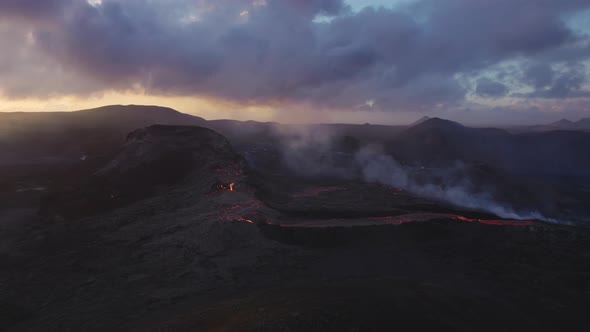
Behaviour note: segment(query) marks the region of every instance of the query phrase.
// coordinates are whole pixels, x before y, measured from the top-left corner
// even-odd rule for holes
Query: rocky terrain
[[[154,126],[132,132],[114,155],[69,169],[72,179],[58,172],[45,174],[41,179],[51,179],[46,194],[33,190],[20,192],[24,196],[3,204],[0,256],[0,320],[5,331],[121,330],[196,331],[375,331],[394,328],[427,328],[456,331],[549,328],[571,329],[589,324],[585,309],[590,303],[590,232],[584,228],[554,225],[532,220],[507,220],[485,213],[463,209],[419,197],[401,189],[354,180],[307,178],[254,171],[223,136],[201,127]],[[41,202],[40,215],[29,207],[31,202]]]

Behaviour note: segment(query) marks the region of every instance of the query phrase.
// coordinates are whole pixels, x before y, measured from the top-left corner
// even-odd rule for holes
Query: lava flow
[[[237,220],[240,221],[246,222],[251,224],[255,224],[254,223],[252,220],[244,218],[245,217],[238,217]]]
[[[390,224],[400,224],[404,223],[426,221],[436,219],[445,218],[468,222],[472,222],[491,225],[499,225],[522,226],[528,226],[533,224],[533,221],[529,220],[513,220],[493,219],[489,220],[485,219],[469,218],[461,215],[438,213],[411,213],[397,216],[395,216],[368,218],[371,220],[378,220]]]
[[[214,169],[217,174],[218,178],[220,182],[225,183],[220,185],[218,191],[228,191],[232,192],[235,191],[235,182],[240,180],[240,178],[243,178],[244,174],[243,170],[242,170],[239,165],[227,165],[224,167],[218,167]]]
[[[235,183],[230,183],[229,185],[221,184],[217,189],[210,193],[206,195],[209,196],[217,194],[221,192],[226,192],[224,191],[233,192],[235,191]]]
[[[219,190],[222,191],[228,191],[233,192],[234,190],[234,185],[236,184],[232,183],[228,184],[230,185],[222,185],[224,184],[220,185],[220,186]]]
[[[528,220],[505,220],[501,219],[493,220],[480,219],[470,218],[464,217],[466,216],[455,215],[454,218],[455,219],[468,222],[475,222],[484,224],[495,225],[502,225],[521,226],[525,226],[532,225],[534,221]]]
[[[260,201],[253,197],[245,198],[244,195],[232,195],[229,199],[236,203],[239,201],[241,204],[229,205],[224,204],[220,209],[219,213],[209,215],[210,219],[216,217],[222,220],[229,221],[236,221],[254,224],[251,216],[258,214],[258,210],[262,205]],[[215,170],[219,182],[221,182],[213,192],[208,194],[207,196],[219,194],[226,192],[236,192],[236,182],[244,178],[244,172],[238,164],[230,164],[223,167],[216,167]]]
[[[434,213],[409,213],[403,215],[379,217],[359,218],[341,218],[314,220],[302,220],[294,223],[282,224],[283,227],[342,227],[359,226],[382,225],[400,225],[406,223],[428,222],[438,219],[447,219],[491,225],[506,226],[529,226],[535,224],[531,220],[496,220],[476,219],[454,214]]]
[[[210,214],[209,217],[214,218],[216,217],[222,220],[231,222],[234,221],[245,222],[251,224],[255,223],[252,219],[259,214],[262,204],[258,199],[254,198],[250,198],[243,201],[239,204],[228,206],[227,205],[220,209],[219,214]]]

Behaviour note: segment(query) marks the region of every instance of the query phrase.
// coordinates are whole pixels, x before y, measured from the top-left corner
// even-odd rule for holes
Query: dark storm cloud
[[[538,90],[530,95],[534,97],[549,98],[566,98],[570,97],[574,98],[581,97],[590,97],[590,92],[581,90],[583,84],[586,80],[584,74],[576,72],[569,72],[561,75],[554,81],[553,85],[546,89]]]
[[[41,1],[37,0],[2,0],[0,3],[0,17],[4,17],[12,15],[32,19],[44,19],[48,17],[59,15],[67,5],[73,2],[70,0],[45,0]]]
[[[74,7],[78,5],[76,0],[6,0],[2,0],[0,3],[0,17],[5,19],[10,17],[36,21],[36,24],[41,24],[50,21],[54,21],[67,12],[69,7]]]
[[[586,66],[581,63],[570,63],[563,68],[557,70],[545,64],[535,65],[527,69],[524,74],[524,81],[534,88],[534,92],[523,94],[516,94],[517,97],[555,99],[590,97],[590,91],[583,90],[584,85],[587,81]]]
[[[549,64],[541,63],[540,64],[536,64],[526,69],[525,74],[525,82],[530,84],[537,89],[543,88],[549,86],[553,82],[555,73]]]
[[[506,95],[509,91],[508,87],[505,85],[496,81],[491,80],[486,78],[483,78],[478,80],[476,88],[476,92],[479,96],[486,97],[501,97]]]
[[[457,75],[477,76],[506,60],[525,59],[538,67],[523,68],[523,84],[533,87],[535,91],[526,97],[560,98],[583,94],[586,73],[553,75],[550,66],[565,61],[583,62],[589,58],[588,37],[575,32],[565,23],[568,14],[590,7],[588,0],[422,0],[397,10],[368,8],[354,14],[343,0],[243,0],[235,1],[179,0],[165,1],[129,0],[104,0],[101,4],[93,6],[82,0],[18,1],[0,1],[0,15],[12,17],[32,31],[34,42],[25,51],[45,55],[47,65],[54,63],[65,71],[94,80],[84,86],[91,92],[101,85],[103,89],[125,89],[139,85],[149,92],[176,95],[207,95],[236,100],[260,101],[277,100],[311,102],[321,106],[353,108],[365,107],[368,100],[379,109],[426,109],[439,105],[453,106],[462,103],[470,88],[458,81]],[[491,97],[500,97],[509,94],[510,83],[479,79],[474,93]],[[47,90],[54,94],[80,92],[75,80],[42,87],[31,84],[31,94]],[[0,89],[10,94],[10,82],[0,80]],[[53,24],[36,24],[47,20]],[[23,67],[36,64],[20,63]],[[3,60],[0,56],[0,75]]]

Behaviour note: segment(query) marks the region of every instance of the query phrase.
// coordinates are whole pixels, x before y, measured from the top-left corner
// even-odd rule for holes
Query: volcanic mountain
[[[586,153],[590,142],[590,133],[579,131],[560,131],[513,134],[503,130],[494,128],[474,128],[466,127],[458,123],[437,118],[432,118],[418,125],[409,128],[387,144],[389,152],[401,161],[429,166],[449,165],[457,161],[473,164],[486,164],[513,173],[544,174],[590,175],[590,154]]]
[[[203,124],[205,120],[201,118],[181,113],[170,108],[156,106],[122,105],[112,105],[102,107],[72,112],[22,112],[0,113],[0,127],[3,133],[17,133],[35,125],[40,132],[55,132],[63,130],[109,128],[123,131],[127,131],[148,126],[154,124],[165,124],[172,125],[176,124],[195,125]]]
[[[556,128],[566,128],[572,126],[574,123],[571,121],[567,119],[561,119],[561,120],[554,122],[548,125]]]
[[[590,118],[583,118],[574,122],[570,120],[566,119],[562,119],[558,121],[554,122],[548,124],[525,127],[525,131],[544,131],[567,130],[571,131],[576,130],[586,131],[590,130]]]
[[[245,185],[246,164],[242,157],[236,154],[226,138],[210,129],[200,127],[155,125],[144,129],[137,130],[129,134],[126,142],[112,159],[96,169],[89,168],[71,180],[61,184],[60,188],[53,188],[46,200],[42,209],[45,214],[62,218],[78,217],[108,211],[157,194],[169,191],[171,186],[188,189],[196,196],[218,190],[230,190]],[[82,162],[79,168],[85,169],[86,165]]]
[[[51,163],[71,161],[81,158],[88,158],[110,152],[124,142],[128,133],[134,130],[155,124],[170,125],[203,125],[206,121],[201,118],[181,113],[169,108],[153,106],[128,106],[114,105],[99,108],[72,112],[10,113],[0,113],[0,164],[10,164]]]
[[[466,127],[456,122],[437,118],[431,118],[417,125],[410,127],[388,144],[390,153],[400,160],[408,162],[422,163],[426,165],[434,165],[447,164],[459,160],[467,162],[479,162],[484,160],[496,165],[499,160],[493,160],[498,158],[497,154],[488,154],[498,150],[505,151],[511,140],[511,135],[499,129],[483,129]]]
[[[586,130],[590,130],[590,118],[584,118],[575,122],[573,125],[576,128]]]
[[[424,116],[414,122],[410,124],[410,127],[418,125],[431,119],[431,118],[427,116]]]

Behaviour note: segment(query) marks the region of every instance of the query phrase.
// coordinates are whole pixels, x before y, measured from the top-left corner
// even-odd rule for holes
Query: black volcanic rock
[[[120,207],[155,194],[159,189],[171,185],[199,183],[193,190],[199,192],[210,190],[218,175],[215,171],[230,164],[240,172],[246,168],[245,161],[235,153],[227,139],[223,136],[209,129],[200,127],[155,125],[144,129],[137,130],[129,134],[127,141],[114,158],[92,174],[58,188],[53,188],[43,205],[42,213],[67,218],[76,218]]]

